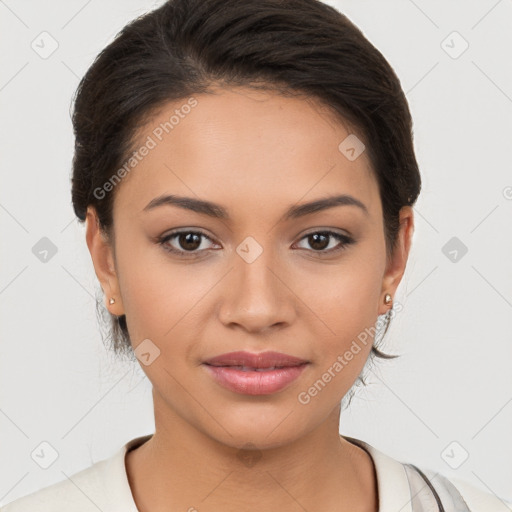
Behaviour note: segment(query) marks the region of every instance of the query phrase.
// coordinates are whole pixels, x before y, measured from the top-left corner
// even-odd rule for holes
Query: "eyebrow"
[[[174,195],[161,195],[150,201],[143,210],[145,212],[153,210],[158,207],[166,205],[171,205],[215,218],[222,219],[229,219],[229,215],[226,209],[220,205],[209,201]],[[298,205],[294,205],[289,208],[281,218],[280,221],[295,219],[330,208],[338,206],[355,206],[359,208],[367,215],[369,214],[367,207],[358,199],[348,194],[343,194],[319,199],[311,202]]]

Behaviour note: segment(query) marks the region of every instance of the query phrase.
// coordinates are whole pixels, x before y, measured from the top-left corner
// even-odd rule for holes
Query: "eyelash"
[[[188,257],[198,257],[196,256],[200,251],[185,251],[176,249],[167,245],[168,241],[182,234],[194,234],[199,235],[213,242],[213,240],[207,235],[201,231],[185,230],[172,232],[158,239],[158,242],[165,251],[185,258]],[[312,235],[319,234],[330,236],[341,242],[341,245],[333,249],[316,251],[312,249],[311,251],[321,256],[340,252],[346,249],[349,245],[353,244],[355,240],[345,235],[333,231],[325,230],[315,231],[306,234],[299,240],[301,241]]]

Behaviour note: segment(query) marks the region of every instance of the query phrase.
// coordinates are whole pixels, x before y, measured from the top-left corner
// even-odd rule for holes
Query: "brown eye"
[[[159,243],[166,251],[186,257],[188,252],[192,257],[199,253],[204,251],[209,247],[204,247],[203,241],[206,240],[212,242],[210,238],[204,233],[197,231],[180,231],[178,232],[174,232],[164,236],[159,240]],[[169,243],[173,240],[174,244]]]
[[[177,235],[177,240],[180,247],[188,251],[192,251],[196,249],[200,246],[201,240],[201,235],[194,233],[181,233]]]
[[[318,231],[306,235],[302,240],[306,240],[309,247],[313,249],[314,252],[323,253],[329,253],[338,251],[344,249],[350,244],[355,243],[353,239],[343,234],[331,231]],[[338,240],[338,244],[332,243]]]
[[[329,235],[324,233],[317,233],[308,235],[308,242],[313,249],[317,250],[322,250],[326,248],[329,244]]]

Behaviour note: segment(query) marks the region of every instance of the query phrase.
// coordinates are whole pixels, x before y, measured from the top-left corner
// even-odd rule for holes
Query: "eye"
[[[203,242],[207,240],[213,243],[212,239],[202,231],[184,230],[172,232],[158,239],[158,242],[165,251],[184,257],[190,256],[195,257],[201,252],[207,250]],[[321,255],[334,253],[344,249],[349,245],[355,242],[352,238],[337,232],[327,230],[323,231],[310,232],[300,240],[306,240],[313,251]],[[333,244],[332,241],[337,241],[337,244]],[[172,240],[175,244],[170,243]]]
[[[311,232],[300,240],[306,240],[309,245],[313,248],[314,252],[317,252],[321,254],[328,254],[346,249],[348,245],[352,244],[355,242],[352,238],[337,232],[325,230],[327,231],[321,231]],[[339,243],[332,245],[333,239]]]
[[[212,242],[211,238],[201,231],[181,230],[183,231],[176,231],[168,234],[162,237],[157,242],[167,251],[177,255],[186,257],[188,252],[192,256],[196,256],[196,254],[206,249],[204,246],[202,238]],[[178,247],[171,245],[169,242],[174,239]]]

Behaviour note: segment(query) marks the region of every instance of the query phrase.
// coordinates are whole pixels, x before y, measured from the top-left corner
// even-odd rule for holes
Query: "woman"
[[[86,224],[86,240],[112,321],[112,335],[116,351],[133,351],[153,386],[155,433],[130,440],[113,457],[99,462],[70,478],[8,504],[3,511],[170,511],[293,510],[354,512],[443,511],[505,511],[512,507],[499,498],[429,470],[395,460],[361,440],[339,435],[341,405],[374,357],[389,357],[374,346],[375,322],[392,314],[393,298],[405,270],[413,232],[413,206],[419,194],[421,182],[413,147],[411,117],[399,80],[384,58],[346,17],[317,0],[170,0],[154,11],[133,21],[102,51],[78,86],[73,118],[76,141],[71,196],[77,217]]]

